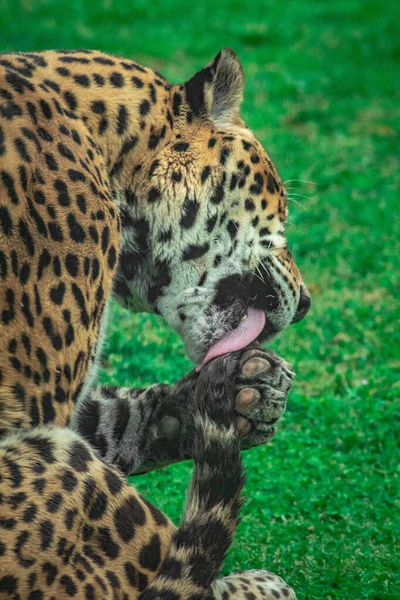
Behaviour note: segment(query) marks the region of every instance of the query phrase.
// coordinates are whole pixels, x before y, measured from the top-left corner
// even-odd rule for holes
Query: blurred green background
[[[96,48],[134,58],[160,71],[174,82],[183,81],[210,60],[223,46],[232,46],[243,62],[246,78],[244,117],[266,147],[286,184],[290,197],[289,242],[314,298],[310,317],[284,334],[273,347],[295,366],[298,375],[281,430],[270,446],[249,451],[245,457],[248,475],[243,518],[224,570],[267,567],[285,577],[297,590],[299,600],[340,599],[398,600],[400,596],[399,453],[400,337],[399,268],[400,234],[398,183],[399,161],[399,111],[400,8],[394,0],[320,0],[281,2],[266,0],[206,0],[186,4],[178,0],[102,0],[0,0],[0,51],[85,47]],[[101,381],[124,385],[142,385],[158,381],[173,382],[191,368],[178,338],[157,317],[133,316],[115,306],[110,325]],[[188,463],[134,479],[139,488],[178,522],[191,469]]]

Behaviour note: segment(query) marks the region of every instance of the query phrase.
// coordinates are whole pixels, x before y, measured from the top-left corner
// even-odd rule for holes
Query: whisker
[[[311,197],[304,194],[300,194],[295,192],[291,192],[288,196],[289,198],[294,196],[301,197],[306,199],[310,199]]]
[[[298,201],[293,198],[288,197],[288,201],[289,200],[294,203],[301,207],[303,210],[307,210],[307,208],[302,204]]]
[[[316,182],[308,180],[294,179],[290,179],[292,180],[286,180],[283,184],[286,188],[286,184],[289,183],[295,183],[293,182],[300,183],[304,183],[313,185],[317,186],[320,185]]]
[[[259,276],[261,275],[259,275],[253,271],[250,271],[250,273],[260,280],[263,284],[264,283],[263,279]]]

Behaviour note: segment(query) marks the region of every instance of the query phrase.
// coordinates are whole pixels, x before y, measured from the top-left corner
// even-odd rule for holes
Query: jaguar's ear
[[[220,126],[232,124],[239,119],[239,110],[243,95],[244,79],[243,70],[240,62],[235,53],[230,48],[225,48],[204,68],[193,76],[185,85],[187,101],[192,111],[198,116],[202,116],[210,119]]]

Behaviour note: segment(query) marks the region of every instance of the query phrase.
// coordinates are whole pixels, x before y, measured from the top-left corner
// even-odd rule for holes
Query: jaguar
[[[275,432],[275,424],[283,412],[294,374],[287,363],[270,350],[261,350],[259,342],[268,341],[307,314],[312,301],[286,242],[287,199],[284,187],[267,153],[239,115],[244,85],[243,68],[233,51],[224,48],[210,63],[182,85],[171,85],[158,73],[131,60],[96,51],[46,51],[0,55],[0,497],[0,597],[36,600],[55,598],[160,598],[171,600],[203,598],[295,598],[293,590],[278,577],[266,571],[250,571],[216,579],[237,522],[243,478],[239,450],[266,443]],[[198,366],[175,384],[132,389],[96,385],[96,376],[111,298],[133,312],[158,313],[182,338],[187,355]],[[187,458],[195,461],[193,478],[182,522],[179,528],[125,482],[123,475],[138,474]]]

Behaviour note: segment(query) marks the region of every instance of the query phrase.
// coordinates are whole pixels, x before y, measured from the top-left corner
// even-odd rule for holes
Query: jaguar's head
[[[205,357],[243,347],[256,338],[269,339],[306,315],[310,306],[310,296],[288,248],[285,233],[287,211],[285,191],[272,163],[261,145],[238,115],[243,89],[243,70],[235,54],[226,48],[207,66],[183,85],[170,87],[171,129],[158,153],[142,161],[141,178],[134,188],[137,199],[134,212],[122,209],[124,226],[123,242],[116,285],[117,299],[133,310],[146,310],[159,313],[182,336],[188,356],[197,363],[201,363]]]

